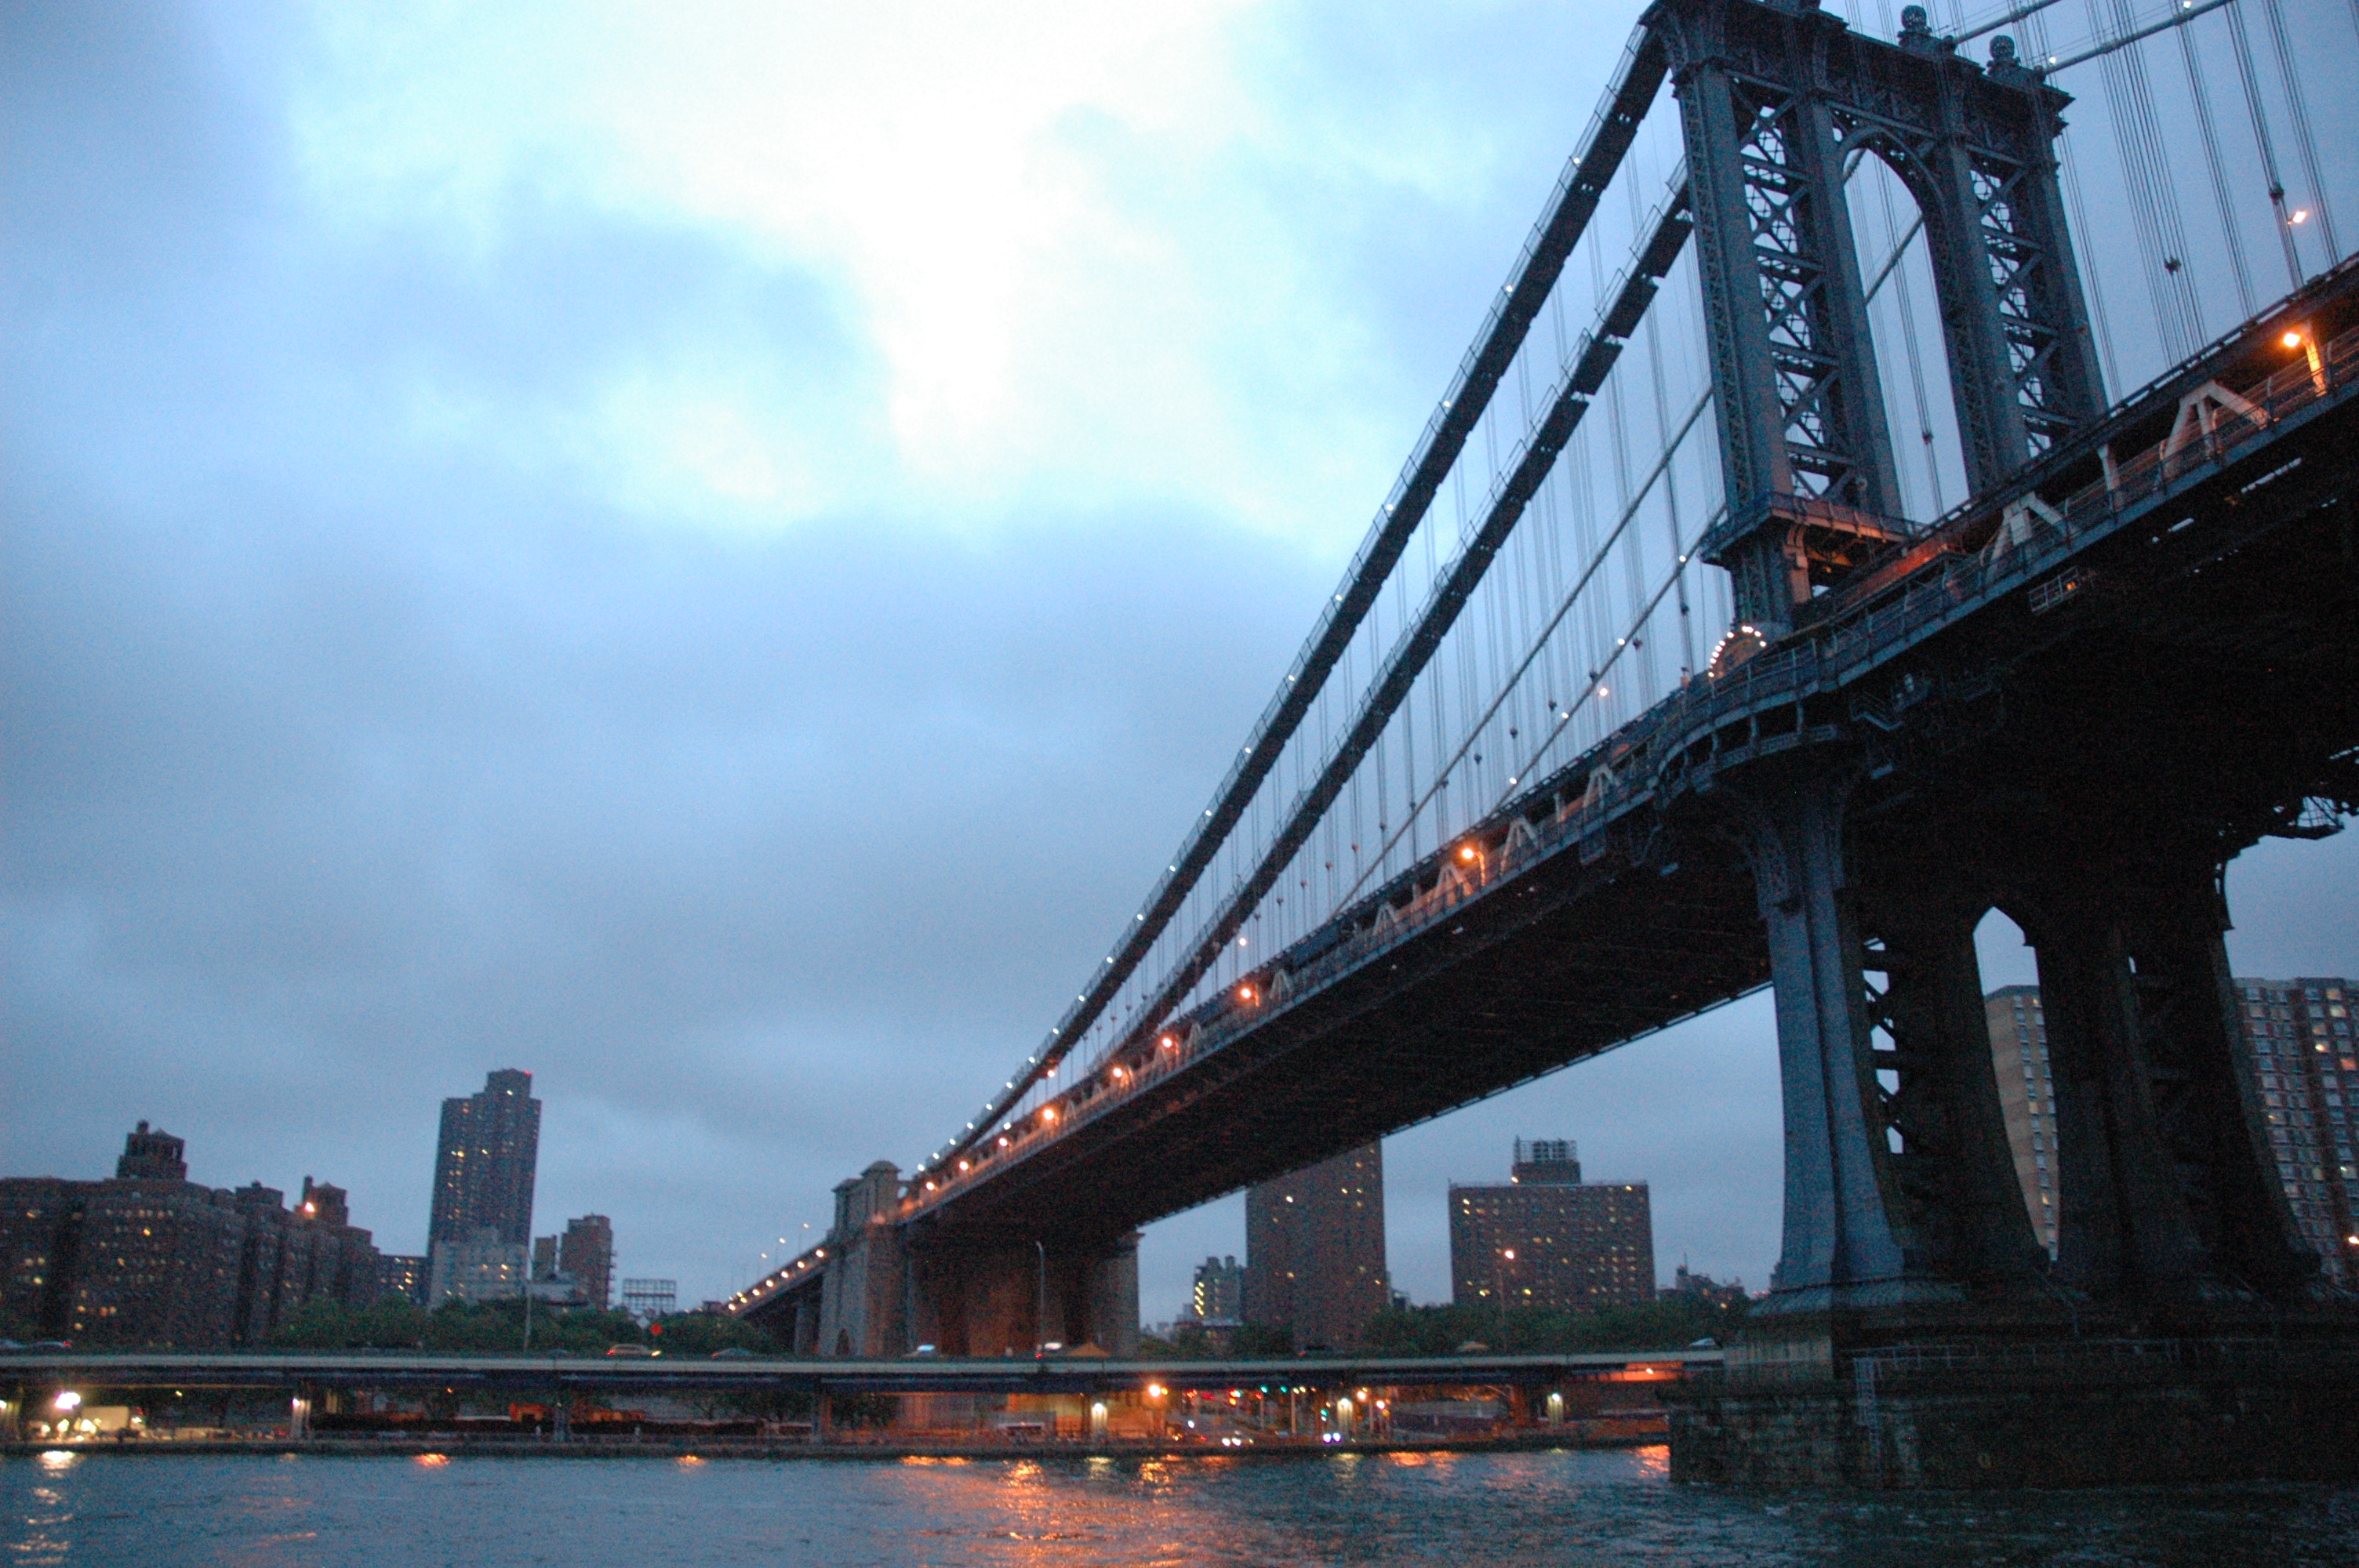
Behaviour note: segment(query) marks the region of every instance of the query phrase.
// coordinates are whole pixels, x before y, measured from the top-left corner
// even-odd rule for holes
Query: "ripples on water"
[[[2359,1563],[2359,1488],[2266,1487],[1995,1495],[1765,1494],[1669,1485],[1664,1450],[1317,1456],[1300,1459],[748,1461],[141,1457],[60,1454],[0,1461],[8,1535],[0,1568],[107,1563],[240,1565],[530,1564],[1091,1565],[1297,1564],[1873,1564]]]

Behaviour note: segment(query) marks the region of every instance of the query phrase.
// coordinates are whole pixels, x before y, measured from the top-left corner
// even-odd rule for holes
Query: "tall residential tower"
[[[1373,1143],[1248,1189],[1246,1203],[1247,1255],[1243,1303],[1246,1322],[1291,1327],[1297,1345],[1356,1348],[1369,1322],[1388,1305],[1381,1143]]]
[[[429,1244],[473,1239],[475,1231],[491,1229],[502,1244],[529,1247],[541,1102],[532,1097],[530,1073],[510,1069],[490,1072],[484,1089],[472,1097],[446,1098],[442,1107],[429,1237]]]
[[[443,1101],[429,1233],[427,1304],[430,1308],[450,1298],[479,1300],[519,1296],[527,1284],[540,1110],[527,1072],[511,1069],[491,1072],[480,1094]]]

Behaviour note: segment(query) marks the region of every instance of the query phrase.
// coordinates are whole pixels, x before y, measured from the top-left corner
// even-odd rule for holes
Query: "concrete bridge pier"
[[[816,1352],[821,1356],[864,1357],[897,1356],[909,1350],[906,1253],[901,1231],[893,1222],[898,1208],[901,1185],[897,1166],[882,1160],[835,1188],[836,1216],[826,1243],[827,1256],[816,1318]],[[797,1328],[799,1344],[802,1327],[799,1313]]]
[[[1118,1357],[1136,1354],[1137,1343],[1137,1232],[1081,1244],[1060,1238],[985,1248],[920,1240],[912,1249],[910,1271],[912,1315],[918,1343],[932,1344],[945,1356],[1030,1355],[1051,1343],[1071,1349],[1087,1344]]]
[[[795,1354],[867,1358],[899,1357],[927,1344],[944,1356],[1032,1356],[1044,1345],[1093,1346],[1116,1357],[1136,1354],[1138,1325],[1136,1231],[1096,1238],[1053,1235],[1028,1241],[1000,1238],[983,1242],[942,1236],[928,1221],[903,1222],[903,1184],[893,1164],[880,1161],[835,1188],[836,1213],[813,1283],[780,1292],[764,1310],[775,1331],[791,1333]]]

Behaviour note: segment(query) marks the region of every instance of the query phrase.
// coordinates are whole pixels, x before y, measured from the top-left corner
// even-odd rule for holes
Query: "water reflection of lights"
[[[38,1454],[38,1462],[45,1470],[52,1472],[61,1472],[71,1468],[80,1461],[81,1455],[61,1450],[48,1450]]]
[[[1648,1477],[1667,1476],[1669,1472],[1669,1445],[1651,1445],[1635,1450],[1632,1456]]]
[[[679,1465],[684,1467],[690,1467],[701,1466],[706,1463],[701,1456],[691,1454],[681,1455],[679,1461]]]
[[[445,1466],[451,1462],[448,1454],[438,1453],[427,1453],[417,1455],[417,1464],[422,1467],[436,1468]]]

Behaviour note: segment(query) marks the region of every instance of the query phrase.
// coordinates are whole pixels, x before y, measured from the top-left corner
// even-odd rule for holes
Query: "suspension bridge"
[[[2346,490],[2359,423],[2359,268],[2343,257],[2311,96],[2347,115],[2359,16],[2265,0],[2085,0],[2077,36],[2054,0],[1937,27],[1923,6],[1846,16],[1799,0],[1659,0],[1646,11],[1518,260],[1309,638],[1168,868],[1038,1046],[915,1171],[882,1162],[841,1185],[829,1237],[731,1301],[821,1355],[1028,1353],[1043,1341],[1134,1343],[1136,1227],[1588,1057],[1767,985],[1776,1000],[1786,1131],[1786,1227],[1762,1357],[1824,1357],[1832,1335],[2073,1331],[2232,1335],[2310,1311],[2342,1324],[2267,1151],[2272,1130],[2240,1095],[2223,948],[2223,866],[2262,836],[2322,837],[2359,805],[2359,576]],[[2005,1142],[1972,934],[1997,907],[2037,949],[2058,1087],[2060,1255],[2036,1244]]]

